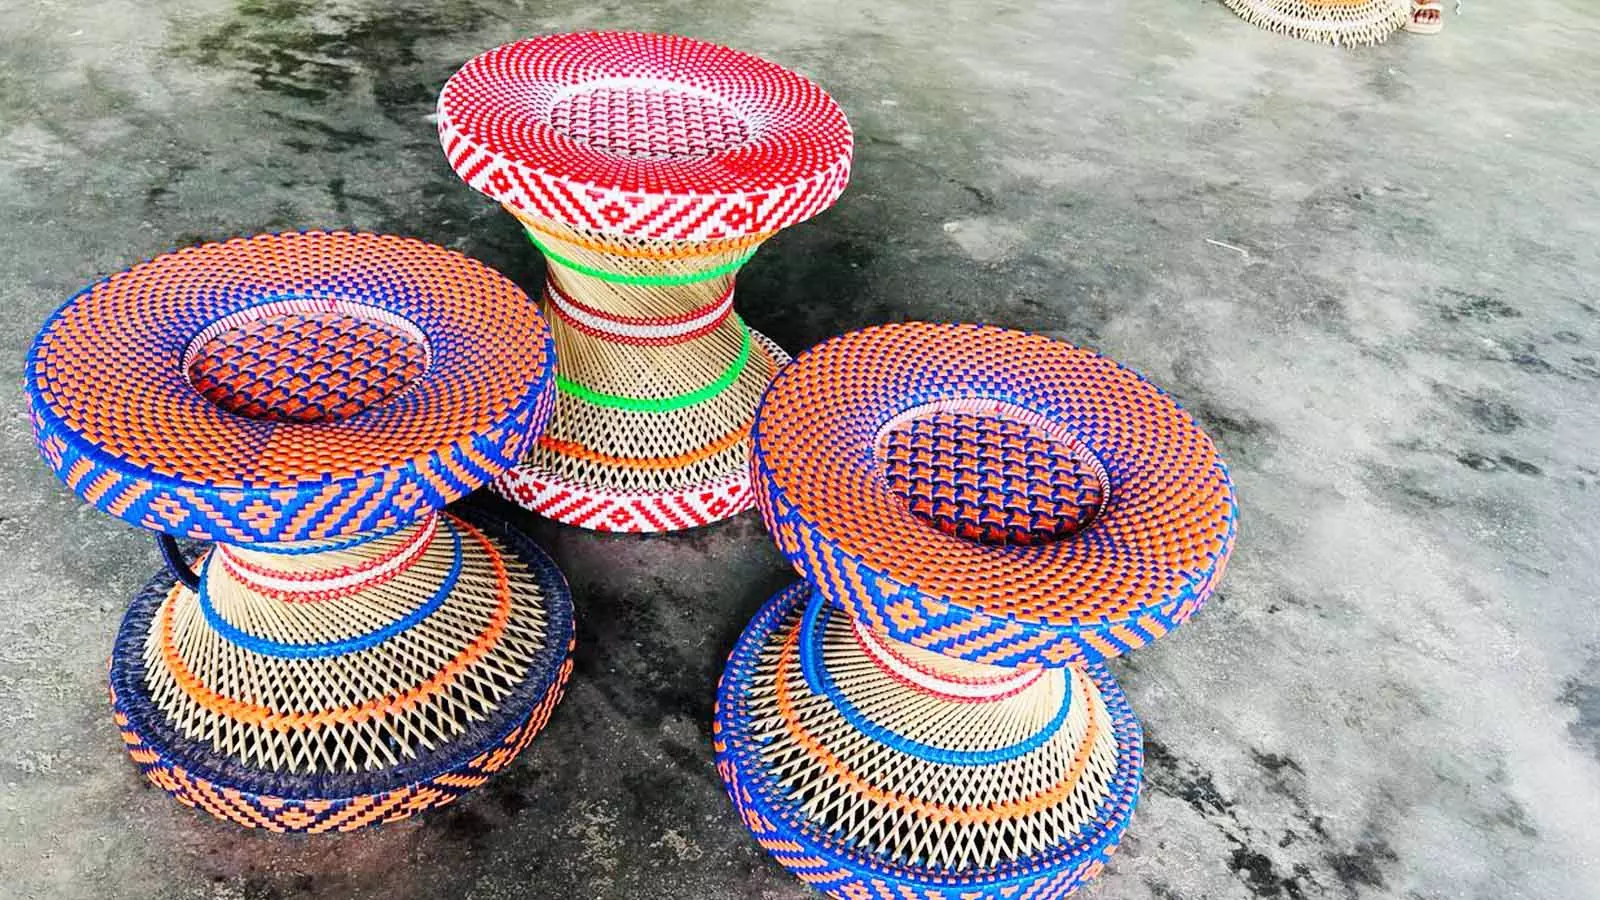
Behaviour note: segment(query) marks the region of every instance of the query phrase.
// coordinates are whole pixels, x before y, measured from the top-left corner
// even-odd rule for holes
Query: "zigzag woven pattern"
[[[495,491],[510,501],[559,522],[602,532],[647,533],[683,530],[708,525],[747,510],[754,505],[749,478],[743,473],[685,491],[649,493],[636,491],[614,492],[600,486],[569,483],[526,463],[510,469],[492,484]]]
[[[1105,495],[1101,475],[1093,464],[1020,420],[955,412],[943,412],[913,419],[907,427],[889,430],[880,451],[889,488],[906,499],[912,512],[949,534],[972,540],[1005,544],[1037,544],[1080,531],[1098,513]]]
[[[717,45],[678,36],[623,32],[545,35],[504,45],[470,60],[442,89],[437,110],[440,139],[451,165],[469,185],[519,212],[594,232],[629,235],[654,240],[708,240],[775,231],[811,217],[832,204],[848,181],[853,145],[852,132],[837,104],[816,84],[773,63]]]
[[[1138,647],[1185,621],[1209,596],[1226,564],[1234,536],[1235,506],[1227,472],[1209,439],[1169,397],[1134,373],[1091,352],[1036,336],[987,327],[907,323],[863,330],[823,343],[782,371],[765,398],[753,432],[752,466],[762,513],[782,552],[820,592],[890,637],[955,657],[999,666],[1101,660]],[[928,525],[889,488],[878,448],[884,430],[911,409],[986,402],[988,415],[1030,419],[1069,433],[1099,464],[1106,477],[1104,506],[1089,525],[1071,537],[1028,547],[968,541]]]
[[[377,532],[404,524],[469,492],[521,460],[549,417],[553,403],[553,344],[548,327],[533,304],[509,279],[459,254],[412,239],[364,234],[306,232],[267,235],[183,249],[109,277],[73,297],[48,320],[29,352],[26,369],[33,429],[41,453],[59,478],[95,507],[153,531],[236,544],[301,541]],[[307,320],[346,331],[348,340],[380,340],[397,351],[384,371],[327,373],[321,409],[289,406],[305,375],[341,359],[336,345],[297,359],[310,349],[278,338]],[[234,412],[211,401],[203,391],[233,403]],[[289,383],[266,384],[275,373]]]
[[[299,422],[338,421],[387,401],[428,370],[427,339],[376,318],[345,312],[283,310],[275,315],[259,316],[260,307],[250,311],[259,314],[217,334],[195,350],[187,367],[191,383],[213,404],[244,418]]]
[[[378,824],[399,821],[426,810],[446,805],[479,786],[511,763],[543,728],[561,697],[573,664],[568,646],[568,658],[561,664],[557,677],[537,706],[492,749],[487,749],[460,767],[415,784],[374,794],[334,798],[287,798],[243,791],[193,775],[180,764],[171,761],[134,731],[113,687],[111,694],[115,720],[128,754],[149,781],[185,805],[239,825],[276,832],[322,833],[352,831]]]

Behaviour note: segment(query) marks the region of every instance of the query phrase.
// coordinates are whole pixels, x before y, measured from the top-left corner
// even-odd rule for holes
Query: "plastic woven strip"
[[[538,439],[554,407],[553,336],[531,301],[500,274],[444,249],[400,237],[313,233],[260,236],[181,250],[110,277],[73,297],[46,322],[27,359],[30,408],[41,455],[66,484],[98,508],[164,534],[163,556],[183,582],[164,574],[149,582],[128,611],[111,656],[114,713],[131,756],[152,782],[184,803],[243,825],[279,831],[348,830],[450,802],[508,764],[547,721],[570,670],[571,610],[565,582],[548,558],[500,519],[480,514],[440,517],[437,508],[501,474]],[[195,581],[170,534],[213,539]]]
[[[452,251],[411,239],[383,235],[311,232],[264,235],[179,250],[113,275],[73,296],[44,323],[25,364],[32,425],[41,454],[60,479],[95,507],[150,530],[232,544],[291,544],[365,536],[406,524],[488,482],[524,457],[551,415],[554,345],[549,327],[521,289],[492,269]]]
[[[1235,513],[1228,473],[1200,428],[1159,390],[1107,359],[1044,338],[993,328],[905,323],[849,333],[813,348],[781,372],[761,402],[751,434],[757,504],[778,545],[807,581],[773,597],[738,640],[719,687],[715,731],[719,772],[746,826],[780,862],[830,897],[1007,900],[1064,896],[1100,872],[1121,837],[1137,797],[1142,759],[1138,723],[1099,660],[1137,647],[1186,619],[1214,590],[1232,547]]]
[[[664,287],[678,286],[708,281],[736,272],[753,256],[759,248],[753,247],[743,252],[733,260],[715,267],[688,273],[652,275],[620,273],[586,265],[556,253],[534,236],[532,232],[526,232],[529,239],[551,262],[578,273],[612,283],[641,286]]]
[[[1037,336],[978,326],[903,323],[857,331],[821,344],[782,372],[764,399],[751,439],[764,517],[780,548],[819,591],[889,637],[974,662],[1010,667],[1037,662],[1054,665],[1113,657],[1155,639],[1187,619],[1206,601],[1225,567],[1234,537],[1235,503],[1227,471],[1206,434],[1171,399],[1133,372],[1091,352]],[[922,515],[894,485],[896,460],[882,434],[908,408],[934,425],[917,469],[930,485],[914,493],[946,504]],[[990,422],[972,433],[1007,434],[1024,424],[1042,436],[1009,443],[1025,455],[973,455],[940,423],[946,403],[967,402],[962,423],[979,416]],[[983,540],[990,514],[1058,509],[1027,523],[1026,534],[1050,538],[1030,547]],[[1032,479],[1006,474],[1031,455],[1045,462],[1077,455],[1076,447],[1090,455],[1084,477]],[[1060,428],[1070,433],[1072,446],[1052,455],[1035,448]],[[1087,516],[1079,510],[1088,487],[1099,513]]]
[[[569,229],[552,228],[543,224],[537,219],[519,215],[517,210],[507,207],[526,230],[588,250],[616,255],[627,258],[662,261],[677,260],[724,253],[758,245],[772,236],[769,231],[733,238],[692,242],[667,242],[647,241],[635,243],[621,243],[612,238],[597,238]]]
[[[714,735],[719,771],[746,826],[772,855],[813,887],[834,898],[910,897],[956,900],[1062,896],[1097,873],[1116,847],[1137,797],[1142,759],[1139,729],[1120,692],[1103,668],[1058,670],[1032,692],[1071,690],[1066,705],[1073,711],[1050,739],[1026,754],[984,765],[960,764],[925,752],[928,744],[956,753],[994,744],[997,735],[1038,728],[1030,713],[1048,693],[989,704],[941,703],[904,689],[854,652],[848,624],[828,625],[824,663],[871,719],[870,732],[855,727],[828,695],[811,692],[797,658],[808,587],[801,583],[780,593],[762,609],[736,645],[719,688]]]
[[[599,393],[558,375],[556,381],[558,387],[562,392],[597,406],[643,412],[670,412],[698,404],[718,396],[736,381],[745,369],[751,357],[752,343],[750,330],[740,322],[742,336],[739,353],[731,364],[717,380],[701,388],[671,397],[657,398],[637,398]]]
[[[564,323],[588,335],[634,346],[669,346],[704,336],[719,327],[732,314],[734,289],[731,282],[719,299],[708,307],[677,316],[659,318],[614,316],[569,297],[555,284],[547,282],[546,293],[550,306]]]
[[[817,85],[780,66],[725,47],[678,36],[629,32],[543,35],[505,45],[473,58],[449,79],[438,99],[439,140],[451,165],[469,185],[519,212],[593,232],[662,241],[710,241],[778,231],[830,207],[848,181],[853,145],[851,130],[839,106]]]
[[[904,737],[874,722],[857,708],[844,691],[840,690],[823,659],[822,627],[825,603],[818,594],[812,593],[799,630],[800,666],[810,690],[831,700],[835,709],[844,720],[861,733],[900,752],[928,761],[954,766],[975,766],[992,765],[1017,759],[1036,751],[1055,736],[1066,722],[1071,708],[1070,693],[1064,694],[1055,714],[1036,731],[1004,746],[975,750],[944,747]],[[986,699],[992,702],[1006,699],[1007,694],[998,694]]]
[[[211,600],[204,571],[198,596],[199,607],[208,625],[225,639],[256,654],[285,659],[312,659],[350,654],[375,647],[414,627],[441,608],[455,586],[461,572],[463,558],[460,535],[450,528],[454,559],[448,573],[428,601],[401,617],[371,631],[339,640],[308,643],[276,641],[259,637],[234,626],[219,614]],[[212,557],[208,557],[206,565],[208,570]]]
[[[564,581],[546,556],[502,521],[473,511],[468,519],[447,518],[424,558],[396,578],[332,604],[287,604],[254,593],[220,566],[207,566],[203,585],[221,613],[237,624],[218,630],[200,598],[163,575],[151,581],[130,608],[112,654],[111,680],[115,707],[130,753],[151,780],[182,802],[250,827],[281,831],[347,830],[399,818],[451,801],[509,763],[547,721],[570,671],[571,607]],[[322,557],[252,555],[252,564],[282,566],[286,574],[335,570],[411,537],[400,535]],[[304,637],[342,632],[355,636],[338,655],[282,650],[312,646]],[[402,623],[373,643],[374,622]]]
[[[507,497],[569,524],[605,530],[652,531],[691,527],[737,513],[749,504],[746,428],[784,353],[732,319],[733,277],[766,238],[831,206],[847,182],[854,139],[840,109],[818,86],[779,66],[717,45],[669,35],[616,32],[542,36],[506,45],[469,60],[447,83],[439,98],[440,140],[450,164],[465,181],[512,212],[549,264],[546,297],[560,357],[561,390],[549,431],[500,489]]]

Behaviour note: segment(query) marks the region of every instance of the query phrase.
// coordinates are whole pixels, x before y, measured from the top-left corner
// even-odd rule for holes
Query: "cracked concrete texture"
[[[1084,898],[1407,898],[1600,898],[1600,614],[1597,610],[1600,410],[1600,133],[1599,11],[1578,2],[1474,3],[1439,36],[1350,52],[1301,43],[1250,28],[1212,0],[878,3],[778,0],[573,4],[475,0],[254,0],[191,2],[0,0],[0,347],[0,553],[0,870],[7,895],[26,898],[571,897],[800,898],[808,892],[760,852],[735,819],[712,769],[708,718],[721,661],[746,619],[789,576],[752,515],[689,535],[609,538],[520,518],[570,575],[580,618],[577,673],[550,726],[512,770],[457,807],[379,831],[316,840],[260,836],[194,816],[146,785],[123,756],[103,696],[104,659],[125,602],[158,564],[147,537],[87,508],[50,479],[31,448],[19,383],[23,348],[49,310],[88,281],[174,246],[272,229],[348,227],[413,234],[482,258],[531,288],[541,265],[507,218],[448,172],[428,118],[442,80],[474,52],[527,33],[617,26],[683,32],[754,51],[814,76],[842,102],[858,132],[857,174],[838,208],[771,241],[741,279],[740,306],[751,324],[795,350],[852,327],[905,318],[984,320],[1096,346],[1170,388],[1214,434],[1233,467],[1244,519],[1234,565],[1211,608],[1166,640],[1113,665],[1148,730],[1147,790],[1120,855]]]

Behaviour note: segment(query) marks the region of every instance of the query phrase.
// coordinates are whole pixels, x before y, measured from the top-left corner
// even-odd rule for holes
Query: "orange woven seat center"
[[[715,96],[664,86],[594,86],[579,90],[558,99],[549,110],[549,123],[573,139],[620,157],[647,160],[699,158],[736,147],[749,141],[750,132],[743,117],[731,106]]]
[[[186,368],[191,383],[203,396],[224,410],[244,417],[279,422],[329,422],[345,419],[390,400],[428,369],[428,349],[417,337],[394,325],[349,311],[280,312],[233,324],[208,338],[192,351]]]
[[[1086,449],[1050,435],[1033,425],[998,414],[940,411],[899,424],[880,439],[878,453],[882,475],[888,487],[905,501],[912,513],[946,533],[969,540],[998,544],[1036,544],[1067,537],[1083,529],[1097,516],[1105,501],[1105,487]]]

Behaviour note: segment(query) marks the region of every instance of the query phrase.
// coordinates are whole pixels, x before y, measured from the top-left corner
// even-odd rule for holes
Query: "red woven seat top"
[[[707,240],[775,231],[815,215],[835,202],[848,180],[853,144],[851,129],[837,103],[815,83],[774,63],[718,45],[679,36],[623,32],[548,35],[507,44],[472,59],[451,78],[439,95],[439,136],[452,166],[472,187],[519,211],[591,231],[660,240]]]

